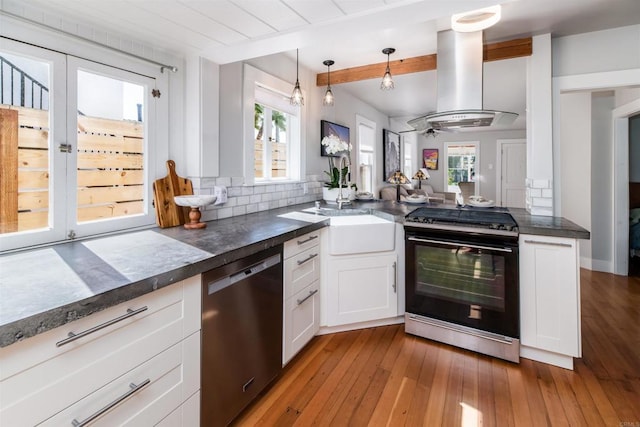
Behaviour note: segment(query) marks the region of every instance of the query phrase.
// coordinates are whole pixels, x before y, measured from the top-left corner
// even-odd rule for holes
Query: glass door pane
[[[144,86],[78,69],[77,138],[77,219],[78,223],[142,214],[144,210],[144,131],[143,114],[145,110]]]
[[[476,182],[476,174],[478,163],[478,146],[474,143],[469,144],[449,144],[447,147],[447,163],[447,191],[452,192],[459,192],[458,182]]]
[[[64,238],[64,188],[62,179],[57,179],[56,175],[64,177],[65,170],[64,157],[57,148],[65,139],[64,113],[65,92],[64,55],[5,39],[0,39],[0,250],[39,244]]]
[[[49,107],[50,65],[46,62],[0,51],[0,112],[2,120],[0,143],[2,163],[0,170],[0,179],[3,189],[0,205],[0,232],[5,233],[35,230],[49,227],[49,184],[50,166],[49,161],[50,137]]]
[[[67,75],[69,92],[67,109],[69,141],[73,148],[72,152],[68,157],[68,204],[72,210],[68,226],[77,237],[155,223],[155,212],[151,204],[152,197],[151,182],[154,175],[149,166],[152,162],[149,155],[149,148],[153,143],[153,132],[155,128],[155,99],[152,95],[155,85],[155,79],[76,58],[69,58]],[[156,92],[155,96],[167,96]]]

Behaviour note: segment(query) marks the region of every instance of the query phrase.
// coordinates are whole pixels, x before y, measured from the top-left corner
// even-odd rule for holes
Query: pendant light
[[[394,83],[390,72],[389,59],[390,54],[395,53],[395,48],[386,48],[382,50],[383,54],[387,55],[387,67],[380,86],[380,89],[385,90],[390,90],[394,89]]]
[[[324,96],[323,101],[323,105],[328,106],[333,106],[334,104],[334,98],[333,94],[331,90],[330,81],[330,66],[336,63],[332,60],[326,60],[322,63],[327,66],[328,71],[327,72],[327,76],[328,82],[327,89]]]
[[[299,69],[298,56],[298,49],[296,49],[296,81],[294,89],[290,98],[291,105],[298,106],[304,105],[304,100],[302,92],[300,86],[298,76]]]

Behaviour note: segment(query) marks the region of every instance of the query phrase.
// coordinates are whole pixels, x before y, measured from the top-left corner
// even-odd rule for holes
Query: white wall
[[[629,181],[638,183],[640,180],[640,116],[635,116],[629,120],[630,141],[629,142]]]
[[[552,40],[553,58],[553,76],[563,76],[619,70],[640,68],[640,49],[638,49],[638,41],[640,37],[640,25],[626,27],[556,38]]]
[[[418,136],[418,155],[422,157],[422,150],[426,148],[435,148],[439,150],[439,157],[438,170],[429,171],[431,178],[427,181],[433,187],[436,192],[441,192],[445,191],[445,159],[444,145],[448,142],[480,141],[480,152],[479,156],[480,164],[480,168],[476,172],[476,176],[479,180],[479,185],[478,194],[488,199],[496,200],[496,141],[499,139],[514,139],[525,138],[526,130],[514,130],[512,131],[492,131],[449,133],[441,133],[434,137]]]
[[[610,194],[613,183],[613,142],[612,138],[613,130],[611,115],[615,105],[615,96],[611,91],[592,94],[591,121],[591,178],[590,182],[591,188],[591,226],[592,266],[595,270],[606,271],[611,271],[613,259],[613,248],[610,236],[613,219],[613,213],[609,202],[611,198],[602,196]]]
[[[561,208],[562,216],[591,231],[591,93],[579,93],[561,94],[560,105],[560,139],[562,143],[557,160],[561,181]],[[581,259],[591,259],[591,242],[587,241],[580,244]]]
[[[612,132],[606,135],[606,126],[612,126],[610,110],[638,98],[638,89],[632,89],[640,84],[640,50],[637,45],[640,34],[640,25],[564,37],[553,40],[553,61],[554,87],[558,101],[553,115],[554,127],[562,127],[562,132],[554,134],[554,155],[563,154],[554,159],[554,181],[560,176],[561,215],[592,232],[592,240],[581,242],[582,266],[612,272],[613,247],[616,237],[612,236],[615,200],[612,195],[625,192],[613,189],[613,162],[609,161],[609,169],[599,161],[599,157],[611,159],[613,149]],[[599,92],[604,90],[616,90],[612,105],[607,99],[594,100],[593,107],[594,116],[584,111],[587,103],[591,108],[591,92]],[[581,174],[585,177],[585,164],[589,165],[588,179],[579,179]],[[589,141],[589,147],[585,148],[584,141]],[[591,158],[586,158],[587,153],[593,153]]]
[[[375,161],[377,166],[376,171],[378,176],[374,177],[374,195],[384,186],[389,185],[384,182],[383,173],[382,133],[384,129],[390,129],[389,117],[350,94],[339,85],[331,87],[335,97],[335,103],[333,107],[320,107],[319,116],[310,116],[309,120],[318,124],[318,130],[315,136],[311,135],[310,148],[307,158],[315,160],[307,162],[321,168],[316,170],[323,180],[325,175],[322,171],[328,170],[327,159],[320,156],[320,141],[319,124],[320,120],[326,120],[349,127],[350,131],[350,137],[354,152],[358,151],[356,136],[356,114],[376,123]],[[317,92],[323,97],[326,87],[317,88]],[[316,102],[321,106],[321,97]],[[314,162],[319,159],[319,163]]]

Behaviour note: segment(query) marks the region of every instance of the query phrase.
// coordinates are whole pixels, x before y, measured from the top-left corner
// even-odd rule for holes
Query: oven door
[[[478,237],[466,239],[453,233],[443,236],[436,233],[406,231],[406,312],[466,326],[514,338],[519,338],[518,250],[517,242],[495,242],[492,238]]]

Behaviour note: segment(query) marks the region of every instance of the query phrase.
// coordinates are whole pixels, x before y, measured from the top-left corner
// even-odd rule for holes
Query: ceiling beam
[[[484,62],[527,56],[532,55],[532,38],[530,37],[483,45],[483,58]],[[338,84],[358,81],[377,78],[382,78],[386,68],[387,62],[379,63],[331,71],[331,84]],[[429,55],[415,57],[392,61],[389,64],[393,75],[407,74],[432,70],[436,70],[437,66],[437,54],[431,54]],[[327,73],[318,73],[316,79],[317,86],[324,86],[328,84]]]

